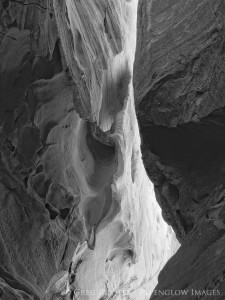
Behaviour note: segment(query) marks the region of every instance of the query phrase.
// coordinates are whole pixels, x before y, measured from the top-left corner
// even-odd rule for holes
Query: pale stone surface
[[[106,299],[111,296],[118,299],[127,299],[126,292],[136,299],[148,299],[157,281],[157,275],[168,259],[178,248],[174,233],[161,217],[161,210],[155,199],[153,187],[146,174],[142,161],[139,132],[134,105],[132,76],[136,37],[136,21],[137,1],[91,1],[87,0],[81,1],[35,1],[26,0],[22,1],[1,1],[0,6],[0,95],[1,99],[0,124],[1,160],[0,247],[1,251],[0,264],[0,291],[2,299],[75,299],[76,293],[82,292],[77,299]]]

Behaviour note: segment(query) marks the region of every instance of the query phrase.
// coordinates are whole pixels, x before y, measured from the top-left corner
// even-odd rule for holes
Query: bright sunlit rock
[[[157,282],[157,276],[164,265],[178,247],[178,243],[172,230],[163,220],[160,208],[156,201],[153,186],[147,176],[143,165],[140,148],[140,139],[134,104],[132,80],[132,74],[136,43],[136,31],[137,1],[101,1],[83,2],[67,0],[63,6],[59,1],[55,1],[55,7],[59,30],[66,61],[73,79],[80,87],[79,118],[75,113],[74,130],[69,137],[72,141],[70,151],[76,180],[75,184],[79,190],[81,197],[79,208],[85,227],[86,241],[78,245],[73,257],[69,272],[64,274],[49,287],[47,294],[54,290],[61,289],[65,295],[69,293],[75,299],[107,299],[113,296],[113,299],[127,299],[127,294],[133,299],[148,299]],[[80,118],[84,117],[97,124],[94,129]],[[77,65],[81,71],[80,79],[77,74]]]

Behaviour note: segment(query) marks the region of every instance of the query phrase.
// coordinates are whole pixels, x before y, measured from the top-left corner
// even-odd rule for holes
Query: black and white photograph
[[[225,300],[225,0],[0,0],[0,300]]]

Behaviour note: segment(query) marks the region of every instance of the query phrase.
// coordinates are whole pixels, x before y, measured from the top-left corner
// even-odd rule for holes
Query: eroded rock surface
[[[178,246],[172,230],[162,219],[161,210],[155,199],[152,185],[146,175],[141,156],[139,131],[135,113],[132,82],[132,76],[136,36],[136,17],[137,1],[112,1],[32,0],[0,1],[0,99],[1,103],[0,120],[1,165],[0,222],[0,299],[109,299],[126,299],[126,292],[136,299],[148,299],[157,281],[157,275],[162,267]]]
[[[136,106],[142,139],[142,150],[145,167],[149,176],[154,183],[157,199],[162,209],[164,218],[174,229],[178,238],[181,243],[181,247],[174,257],[169,261],[159,277],[159,283],[156,289],[161,290],[173,289],[218,290],[220,295],[187,295],[191,299],[224,299],[224,272],[225,268],[224,259],[224,242],[223,237],[225,228],[224,209],[224,183],[225,141],[224,136],[225,128],[224,93],[225,89],[224,80],[224,55],[225,5],[224,1],[183,1],[155,0],[151,1],[139,0],[138,17],[137,47],[134,70],[134,88]],[[174,295],[168,296],[152,295],[152,299],[174,299]]]

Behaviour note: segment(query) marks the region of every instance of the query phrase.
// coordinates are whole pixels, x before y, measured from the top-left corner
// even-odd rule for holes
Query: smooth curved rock
[[[0,124],[1,157],[0,244],[1,253],[0,292],[2,299],[76,299],[105,299],[109,297],[126,299],[128,292],[134,299],[148,299],[157,281],[157,275],[165,263],[178,247],[173,231],[162,219],[161,210],[155,199],[153,187],[146,174],[142,161],[139,131],[135,112],[132,82],[133,65],[135,50],[137,1],[102,1],[48,1],[1,1],[0,6],[0,97],[1,101]]]

